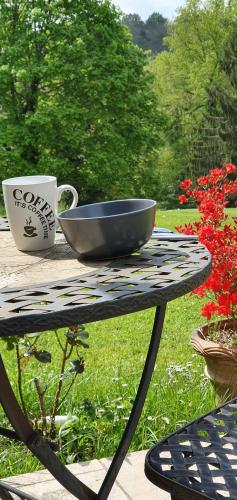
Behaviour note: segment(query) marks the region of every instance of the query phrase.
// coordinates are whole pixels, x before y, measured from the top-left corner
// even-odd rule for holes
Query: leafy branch
[[[59,372],[56,377],[57,382],[54,391],[53,402],[47,416],[47,410],[46,397],[48,396],[49,382],[43,387],[39,376],[34,376],[32,381],[34,386],[38,402],[39,413],[34,419],[30,418],[29,410],[24,397],[23,388],[23,373],[30,360],[36,360],[42,364],[50,364],[52,361],[52,354],[47,350],[40,348],[40,338],[42,334],[38,332],[28,334],[23,337],[11,337],[5,339],[8,350],[15,350],[17,366],[17,383],[19,396],[24,414],[32,421],[34,426],[48,439],[55,439],[56,433],[56,427],[55,420],[59,411],[76,381],[78,374],[84,373],[85,365],[85,360],[80,354],[80,349],[90,347],[85,341],[89,336],[83,325],[73,325],[66,330],[63,334],[55,330],[55,337],[61,353],[60,367]],[[65,381],[70,381],[65,388]],[[71,359],[74,352],[75,354],[75,359]]]

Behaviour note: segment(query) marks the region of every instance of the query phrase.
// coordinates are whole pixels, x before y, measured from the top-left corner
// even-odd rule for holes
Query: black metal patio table
[[[68,491],[81,500],[107,499],[129,447],[140,417],[155,364],[161,336],[167,303],[172,300],[189,292],[198,286],[209,276],[211,264],[210,255],[205,247],[195,240],[186,241],[170,239],[167,234],[167,240],[152,239],[142,249],[127,257],[115,259],[101,266],[94,264],[94,269],[88,273],[51,282],[26,285],[14,287],[8,286],[0,289],[0,337],[13,336],[78,324],[87,323],[132,313],[156,306],[154,322],[148,351],[136,397],[125,429],[111,464],[98,493],[94,492],[76,477],[61,463],[45,438],[33,429],[23,412],[14,394],[2,360],[0,355],[0,402],[14,430],[0,428],[0,434],[24,443],[28,448]],[[13,488],[0,481],[0,496],[3,500],[12,498]],[[3,218],[0,222],[1,236],[8,228],[7,223]],[[18,492],[20,498],[34,499],[33,497],[24,493]]]

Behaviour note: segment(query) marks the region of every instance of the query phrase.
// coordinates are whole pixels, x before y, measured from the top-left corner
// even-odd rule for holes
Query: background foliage
[[[80,203],[123,197],[146,196],[156,198],[162,207],[176,208],[179,180],[186,177],[196,178],[215,166],[220,166],[227,162],[237,163],[236,143],[237,123],[237,75],[236,71],[237,45],[237,1],[211,0],[189,0],[171,23],[160,14],[154,12],[145,22],[136,14],[123,15],[107,0],[31,0],[13,0],[0,3],[0,166],[0,178],[39,173],[57,175],[59,182],[70,182],[76,186],[79,192]]]
[[[164,144],[161,148],[159,158],[159,166],[162,188],[160,195],[162,200],[166,201],[166,206],[173,206],[176,202],[179,179],[186,177],[196,178],[208,171],[210,167],[219,166],[228,161],[236,162],[236,118],[237,92],[236,53],[237,27],[236,22],[237,2],[225,2],[221,0],[188,0],[184,8],[180,9],[179,14],[173,22],[169,24],[169,36],[164,40],[169,50],[160,54],[150,64],[151,70],[155,77],[155,89],[159,102],[159,110],[166,114],[166,127],[163,131]]]

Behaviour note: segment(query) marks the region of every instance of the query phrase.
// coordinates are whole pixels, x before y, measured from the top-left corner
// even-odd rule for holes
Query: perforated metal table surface
[[[149,241],[142,249],[127,257],[120,258],[104,263],[90,262],[91,271],[83,274],[83,262],[78,262],[76,255],[70,255],[71,267],[76,270],[77,262],[82,274],[67,277],[63,279],[54,279],[49,283],[38,283],[24,284],[21,279],[18,286],[13,287],[11,281],[0,289],[0,333],[1,337],[47,330],[79,323],[86,323],[127,314],[156,306],[155,318],[150,343],[136,398],[127,424],[110,467],[98,493],[94,492],[73,475],[69,471],[59,460],[47,441],[33,429],[31,424],[26,418],[15,397],[1,357],[0,358],[0,378],[1,382],[0,401],[14,430],[1,429],[0,433],[22,441],[63,486],[78,499],[85,500],[107,498],[130,445],[143,407],[156,359],[165,315],[166,303],[191,291],[204,281],[210,275],[211,261],[208,250],[197,241],[168,240],[168,235],[166,241],[155,239]],[[53,267],[57,260],[57,255],[61,258],[61,252],[68,252],[69,246],[63,243],[65,249],[58,252],[54,249],[47,251],[48,266]],[[0,219],[0,239],[7,235],[8,227],[6,219]],[[4,486],[0,481],[0,498],[12,499],[9,487],[7,492]],[[18,491],[19,498],[33,498],[22,493]],[[0,256],[3,251],[4,245],[0,245]],[[38,252],[36,258],[42,262]],[[29,269],[27,282],[30,282]]]

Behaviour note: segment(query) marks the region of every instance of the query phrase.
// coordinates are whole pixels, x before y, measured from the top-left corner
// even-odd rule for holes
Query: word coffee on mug
[[[32,176],[19,177],[7,179],[2,182],[4,199],[6,211],[11,231],[16,245],[19,250],[26,251],[34,251],[46,249],[53,246],[55,239],[57,208],[57,204],[61,197],[63,191],[70,190],[73,194],[73,202],[70,208],[74,208],[77,204],[78,200],[78,195],[76,189],[69,185],[63,185],[57,188],[57,181],[55,177],[51,176],[36,175]]]

